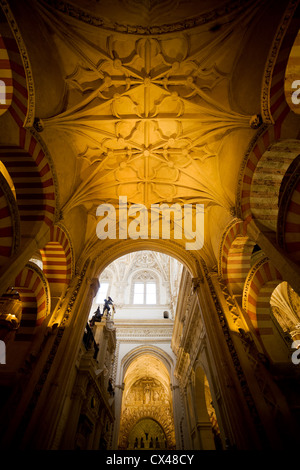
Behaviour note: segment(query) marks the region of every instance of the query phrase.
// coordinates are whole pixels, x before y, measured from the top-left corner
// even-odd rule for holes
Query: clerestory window
[[[156,282],[151,281],[147,281],[141,282],[142,281],[138,281],[134,283],[133,300],[134,305],[135,304],[140,304],[153,305],[157,303],[157,289]]]

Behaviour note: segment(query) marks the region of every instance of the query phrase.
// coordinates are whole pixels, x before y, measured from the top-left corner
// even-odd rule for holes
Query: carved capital
[[[99,289],[100,285],[98,278],[92,278],[90,281],[90,287],[93,292],[93,297],[95,297]]]
[[[204,283],[204,278],[203,276],[199,276],[195,278],[192,278],[192,287],[194,293],[200,286],[200,285]]]

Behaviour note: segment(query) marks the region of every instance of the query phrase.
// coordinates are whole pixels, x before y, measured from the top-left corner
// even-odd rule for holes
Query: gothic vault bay
[[[59,450],[63,449],[102,450],[167,449],[171,450],[294,449],[300,423],[300,217],[300,67],[299,0],[0,0],[0,449]]]

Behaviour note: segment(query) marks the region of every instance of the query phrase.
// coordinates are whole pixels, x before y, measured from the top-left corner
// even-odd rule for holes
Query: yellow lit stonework
[[[174,452],[212,450],[295,450],[299,426],[299,390],[300,200],[300,135],[299,0],[252,0],[36,0],[26,1],[0,0],[0,308],[0,340],[6,361],[0,365],[0,448],[6,450],[97,450],[100,458],[104,451],[165,450]],[[175,212],[169,217],[168,234],[160,224],[154,230],[151,210],[166,206]],[[199,236],[199,244],[190,250],[188,233],[179,233],[183,226]],[[158,209],[155,221],[162,224],[163,216]],[[112,223],[108,224],[109,207],[112,211]]]

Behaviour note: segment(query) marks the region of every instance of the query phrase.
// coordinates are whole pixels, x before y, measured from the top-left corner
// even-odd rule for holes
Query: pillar
[[[251,396],[248,392],[247,386],[237,353],[234,347],[224,313],[215,290],[213,279],[217,280],[217,274],[213,272],[209,273],[205,266],[203,266],[204,275],[199,277],[199,281],[195,287],[195,292],[198,298],[201,313],[205,327],[207,348],[210,359],[210,367],[217,382],[221,397],[219,401],[220,409],[222,413],[222,424],[227,441],[230,446],[240,449],[260,449],[262,446],[262,436],[257,434],[256,426],[254,425],[252,413],[257,413]]]
[[[281,432],[277,427],[273,407],[269,406],[268,393],[270,401],[275,399],[276,412],[281,414],[292,440],[294,426],[287,405],[283,397],[267,369],[262,361],[263,355],[258,353],[255,357],[250,354],[248,345],[243,343],[244,337],[238,329],[239,325],[244,325],[242,316],[237,303],[233,318],[219,282],[217,273],[209,273],[210,291],[215,304],[218,328],[215,333],[221,328],[223,337],[224,350],[222,354],[224,359],[224,351],[229,355],[222,375],[229,379],[230,387],[231,402],[237,400],[238,407],[229,406],[230,397],[227,388],[222,385],[220,389],[231,424],[234,440],[238,448],[246,444],[248,448],[257,449],[281,449],[283,444]],[[250,439],[248,443],[240,442],[239,436],[241,432]],[[264,387],[260,388],[259,381],[263,383]],[[253,340],[253,350],[257,349]],[[222,355],[218,360],[222,364]],[[223,378],[219,375],[219,381]],[[236,320],[239,314],[239,321]]]
[[[69,413],[69,417],[66,425],[64,428],[63,439],[59,449],[68,450],[73,450],[74,448],[75,438],[80,414],[83,403],[86,396],[86,389],[88,382],[87,376],[79,375],[78,378],[78,383],[75,388],[71,397],[71,404],[70,402],[71,413]]]
[[[88,261],[80,273],[74,276],[70,283],[64,298],[58,305],[48,326],[54,330],[52,344],[45,361],[39,369],[39,373],[30,384],[30,388],[27,392],[27,402],[20,403],[17,412],[21,417],[18,424],[18,430],[13,430],[7,435],[8,443],[14,442],[14,448],[18,442],[21,449],[33,448],[46,449],[51,449],[55,438],[57,443],[57,432],[62,438],[63,430],[59,426],[61,419],[71,395],[76,374],[73,374],[86,323],[93,299],[99,287],[98,279],[89,279],[89,273],[92,269]],[[19,435],[17,440],[12,437],[13,431]]]
[[[176,449],[178,450],[183,450],[188,448],[187,444],[186,425],[186,418],[179,385],[171,385],[172,393],[173,408],[174,422],[175,431]]]
[[[118,446],[119,434],[121,416],[122,402],[122,397],[124,389],[125,384],[121,384],[115,384],[115,418],[113,434],[112,445],[112,450],[117,450]]]

